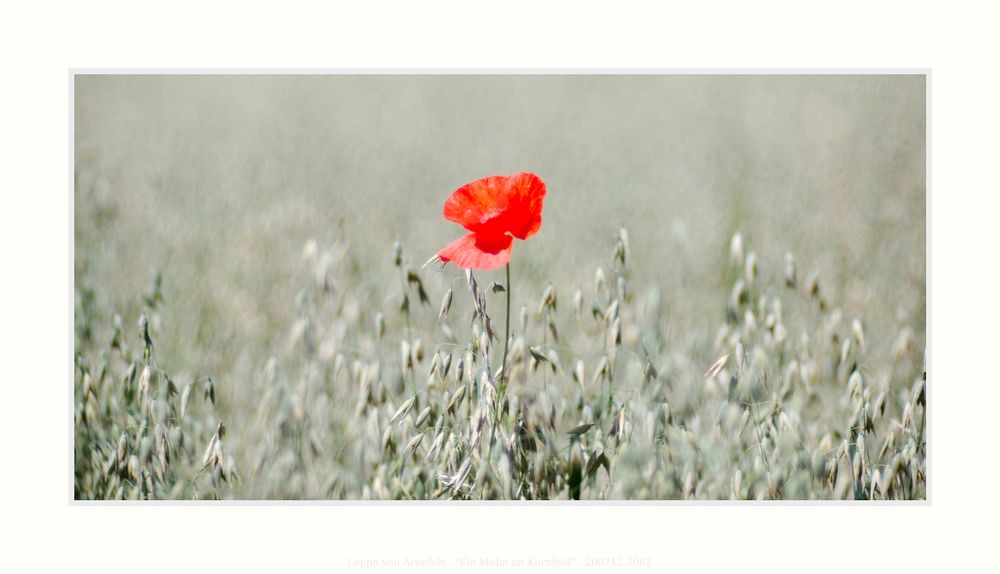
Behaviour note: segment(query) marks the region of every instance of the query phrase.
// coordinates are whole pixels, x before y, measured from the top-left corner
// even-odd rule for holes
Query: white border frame
[[[804,68],[693,68],[689,69],[659,68],[506,68],[486,69],[446,68],[336,68],[330,69],[242,68],[69,68],[69,163],[68,174],[69,204],[69,317],[68,454],[68,506],[274,506],[421,507],[428,506],[495,507],[502,506],[525,507],[577,507],[722,506],[727,507],[750,506],[855,506],[870,507],[899,506],[931,506],[933,477],[932,371],[931,212],[932,118],[931,113],[932,73],[930,68],[859,68],[812,69]],[[384,75],[407,76],[634,76],[638,75],[675,76],[923,76],[925,80],[925,280],[926,302],[925,312],[926,424],[926,499],[873,501],[857,500],[583,500],[481,501],[429,500],[275,500],[268,499],[119,501],[115,500],[76,500],[74,490],[75,338],[75,81],[77,77],[91,75],[134,76],[323,76]]]

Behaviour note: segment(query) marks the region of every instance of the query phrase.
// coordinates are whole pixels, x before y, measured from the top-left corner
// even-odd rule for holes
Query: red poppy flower
[[[536,233],[541,225],[541,215],[546,188],[544,182],[533,173],[519,173],[509,176],[491,176],[465,185],[456,190],[445,202],[443,212],[445,219],[461,225],[471,232],[442,249],[435,256],[443,262],[450,262],[465,268],[492,269],[504,266],[509,262],[514,238],[524,240]]]

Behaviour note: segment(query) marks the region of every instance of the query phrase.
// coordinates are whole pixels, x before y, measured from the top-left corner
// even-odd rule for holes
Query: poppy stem
[[[510,268],[509,261],[506,265],[506,317],[504,349],[501,366],[501,380],[506,382],[508,375],[507,360],[510,335],[510,311],[511,299]]]

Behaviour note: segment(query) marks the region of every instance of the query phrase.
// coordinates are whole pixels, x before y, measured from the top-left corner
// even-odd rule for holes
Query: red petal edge
[[[436,256],[443,262],[449,262],[464,268],[489,270],[501,267],[509,263],[513,245],[513,237],[506,235],[497,237],[481,236],[474,233],[470,233],[453,242],[439,251]]]

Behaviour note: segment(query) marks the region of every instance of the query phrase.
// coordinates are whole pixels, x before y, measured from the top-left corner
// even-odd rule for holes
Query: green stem
[[[506,381],[508,377],[507,359],[510,336],[510,316],[511,294],[510,271],[509,262],[506,265],[506,314],[505,337],[503,356],[501,366],[502,372],[501,381]]]

